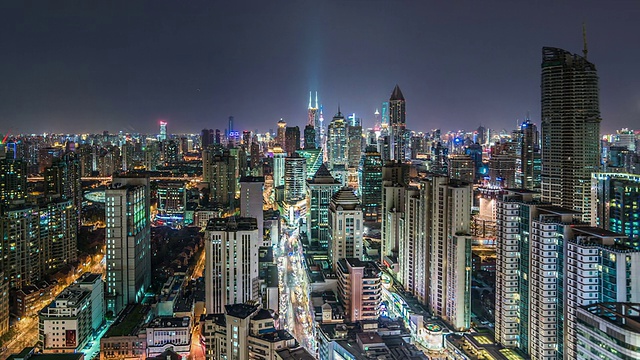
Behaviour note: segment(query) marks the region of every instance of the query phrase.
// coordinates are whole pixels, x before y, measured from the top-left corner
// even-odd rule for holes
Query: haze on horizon
[[[529,110],[532,121],[540,124],[540,67],[542,46],[560,47],[578,54],[582,51],[582,22],[586,22],[590,61],[596,64],[600,79],[601,133],[609,133],[623,127],[634,128],[640,119],[640,73],[635,69],[640,60],[640,49],[637,45],[639,1],[543,1],[539,2],[469,1],[454,2],[370,0],[328,1],[285,0],[274,3],[261,1],[219,2],[118,1],[105,3],[73,1],[3,2],[0,6],[0,31],[2,82],[0,89],[0,132],[25,133],[54,132],[76,133],[110,131],[157,133],[159,119],[168,120],[170,133],[198,132],[203,128],[225,128],[229,114],[234,116],[237,130],[273,130],[281,117],[291,125],[305,126],[308,92],[318,90],[326,121],[331,119],[339,103],[343,113],[356,113],[368,128],[373,125],[373,112],[388,98],[395,84],[399,84],[407,100],[407,127],[420,132],[440,127],[443,131],[485,127],[512,130]]]

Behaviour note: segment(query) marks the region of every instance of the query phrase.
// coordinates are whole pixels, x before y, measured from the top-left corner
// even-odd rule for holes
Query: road
[[[316,347],[314,317],[315,317],[310,300],[310,286],[305,266],[302,246],[298,239],[298,230],[285,230],[280,240],[280,246],[276,249],[276,253],[279,273],[280,297],[280,312],[283,319],[282,325],[296,338],[298,342],[312,354],[316,354]]]

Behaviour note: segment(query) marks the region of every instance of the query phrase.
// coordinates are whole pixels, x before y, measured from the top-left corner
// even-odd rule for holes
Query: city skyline
[[[290,125],[303,127],[307,121],[308,91],[318,91],[325,119],[331,119],[340,103],[344,113],[355,113],[364,120],[363,127],[373,127],[373,112],[389,99],[390,90],[398,83],[407,99],[407,129],[421,131],[440,128],[444,130],[475,129],[479,124],[498,130],[513,130],[529,111],[533,123],[540,124],[540,53],[543,46],[555,46],[577,53],[582,49],[581,23],[586,22],[590,61],[598,64],[603,134],[634,124],[640,116],[640,96],[633,86],[640,76],[629,71],[640,57],[640,51],[624,44],[632,42],[637,25],[631,17],[638,5],[631,2],[618,2],[614,8],[596,2],[549,4],[540,10],[534,5],[515,4],[487,6],[467,2],[463,8],[441,4],[377,1],[375,7],[365,7],[358,1],[343,3],[284,2],[273,6],[248,1],[242,4],[193,4],[177,8],[166,3],[109,4],[78,7],[61,5],[32,7],[22,4],[2,4],[3,41],[9,51],[0,61],[2,68],[11,69],[0,92],[0,119],[12,133],[64,132],[77,133],[112,131],[156,133],[159,120],[167,120],[170,133],[194,133],[203,128],[225,128],[229,115],[235,116],[237,129],[275,129],[281,117]],[[19,26],[15,22],[27,16],[33,21]]]

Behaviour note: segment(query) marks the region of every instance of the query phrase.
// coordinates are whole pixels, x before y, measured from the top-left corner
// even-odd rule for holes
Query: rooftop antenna
[[[587,59],[588,49],[587,44],[586,29],[586,25],[583,21],[582,27],[583,39],[583,55],[585,60]]]

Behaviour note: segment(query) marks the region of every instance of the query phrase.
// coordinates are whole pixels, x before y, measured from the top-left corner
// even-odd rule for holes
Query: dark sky
[[[399,84],[407,101],[407,124],[412,130],[476,128],[480,123],[498,129],[510,129],[530,111],[532,120],[539,124],[539,98],[541,46],[555,46],[579,53],[582,48],[582,21],[587,23],[589,58],[599,69],[603,133],[622,127],[640,128],[640,1],[405,1],[391,0],[131,1],[1,1],[0,6],[0,134],[13,127],[12,132],[95,132],[108,131],[156,132],[159,119],[168,120],[170,132],[199,132],[203,127],[225,129],[228,115],[235,115],[236,130],[273,129],[281,116],[290,124],[305,126],[308,91],[318,89],[326,120],[331,118],[339,102],[343,112],[356,112],[368,127],[373,125],[373,112],[390,94],[395,84]]]

